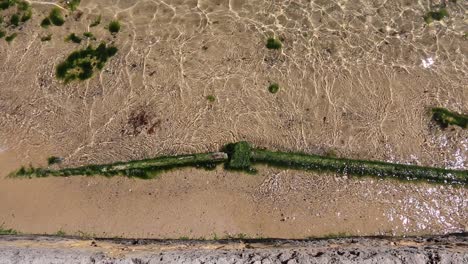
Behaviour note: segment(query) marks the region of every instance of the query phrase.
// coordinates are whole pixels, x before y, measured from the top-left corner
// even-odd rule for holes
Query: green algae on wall
[[[114,176],[118,175],[148,179],[153,178],[159,172],[176,168],[185,167],[193,167],[210,168],[214,165],[228,161],[228,156],[224,153],[214,152],[216,153],[206,153],[159,157],[151,159],[139,160],[100,165],[91,165],[74,168],[67,168],[58,170],[37,168],[30,167],[28,168],[23,167],[11,176],[22,177],[41,177],[56,176],[93,175]]]
[[[391,178],[408,181],[424,181],[429,183],[450,184],[459,184],[464,185],[468,183],[468,170],[457,170],[392,163],[378,161],[346,159],[300,153],[271,151],[252,147],[248,142],[244,141],[227,145],[224,149],[227,153],[223,152],[207,153],[162,157],[101,165],[92,165],[73,168],[67,168],[58,170],[37,168],[22,168],[10,176],[17,177],[36,177],[59,176],[88,175],[97,175],[112,176],[119,175],[147,179],[154,178],[156,173],[170,169],[184,167],[194,167],[213,168],[218,164],[225,163],[225,168],[252,173],[256,171],[251,166],[256,163],[289,169],[300,169],[314,171],[325,171],[354,176],[369,176],[379,178]]]
[[[468,171],[454,170],[430,167],[392,163],[377,161],[347,159],[321,156],[310,154],[286,152],[277,152],[259,149],[252,149],[252,163],[261,163],[282,168],[301,169],[315,171],[326,171],[353,176],[372,176],[380,178],[393,178],[401,180],[423,180],[428,182],[441,183],[460,183],[464,184],[468,183]]]
[[[432,119],[437,123],[443,128],[445,128],[449,126],[450,125],[455,125],[460,127],[466,129],[468,125],[468,116],[454,112],[452,112],[444,108],[433,108],[432,111]]]
[[[225,150],[229,158],[226,168],[230,169],[237,170],[251,171],[251,147],[249,143],[244,141],[226,145]]]

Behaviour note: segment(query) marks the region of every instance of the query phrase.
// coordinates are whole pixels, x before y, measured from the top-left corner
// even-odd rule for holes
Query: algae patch
[[[91,45],[84,49],[76,51],[70,54],[65,61],[56,66],[56,74],[57,78],[62,80],[66,83],[77,79],[81,80],[85,80],[91,78],[95,70],[102,70],[108,60],[117,53],[118,49],[112,45],[108,47],[105,43],[101,43],[97,48],[93,48]]]

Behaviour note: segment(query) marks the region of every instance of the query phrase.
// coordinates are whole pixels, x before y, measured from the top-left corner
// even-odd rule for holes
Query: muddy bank
[[[33,236],[6,236],[0,237],[0,263],[7,263],[180,263],[331,263],[335,262],[346,263],[468,263],[468,238],[466,233],[443,236],[402,238],[375,237],[371,238],[345,238],[314,240],[282,240],[210,241],[138,240],[96,240]]]

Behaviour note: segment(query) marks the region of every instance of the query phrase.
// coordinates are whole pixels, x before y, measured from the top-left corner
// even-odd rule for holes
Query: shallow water
[[[71,15],[63,27],[40,28],[39,23],[52,6],[43,2],[34,4],[34,17],[21,31],[12,46],[0,41],[0,146],[9,151],[1,154],[9,162],[1,162],[4,175],[21,164],[44,165],[46,158],[52,155],[63,157],[65,166],[145,158],[165,154],[218,150],[224,143],[246,140],[263,147],[323,154],[334,153],[338,156],[455,168],[467,169],[468,131],[457,128],[442,130],[431,123],[428,108],[438,106],[462,113],[468,113],[466,21],[464,19],[468,5],[466,1],[448,4],[449,18],[427,25],[422,17],[430,10],[430,1],[397,0],[393,1],[220,1],[107,1],[83,1],[80,7],[84,14],[76,21]],[[246,233],[251,236],[307,237],[337,233],[360,234],[404,234],[443,233],[465,230],[468,222],[466,189],[336,178],[332,175],[316,175],[294,171],[284,172],[266,169],[256,178],[227,174],[244,180],[226,187],[224,172],[206,173],[181,171],[175,181],[156,180],[149,182],[115,179],[52,179],[28,181],[6,180],[0,186],[0,222],[26,232],[55,232],[66,225],[68,232],[85,231],[99,233],[162,237],[187,236],[191,226],[197,236],[210,236],[214,233]],[[89,29],[99,39],[114,43],[120,50],[100,74],[86,82],[63,85],[54,78],[54,66],[79,46],[61,41],[71,32],[83,33],[98,14],[102,14],[102,25]],[[176,188],[186,175],[201,181],[211,177],[216,179],[206,194],[202,187],[189,185],[183,191],[190,197],[200,199],[192,209]],[[146,185],[175,192],[153,199],[127,194],[136,185]],[[141,224],[154,218],[131,208],[152,208],[161,214],[162,223],[151,225],[128,225],[130,219],[137,213]],[[112,18],[122,21],[122,31],[114,38],[103,28]],[[282,39],[284,49],[275,51],[265,49],[265,41],[270,35]],[[163,204],[178,198],[174,213],[165,213]],[[111,207],[114,192],[119,194],[119,215]],[[223,204],[238,205],[247,213],[221,209]],[[280,84],[280,91],[273,95],[266,88],[273,82]],[[38,39],[45,33],[53,33],[52,42],[43,43]],[[55,208],[48,205],[56,199],[70,200]],[[195,215],[207,220],[206,224],[190,221]],[[136,115],[145,121],[135,125],[132,121]],[[115,225],[108,225],[105,219],[115,217]],[[209,195],[217,188],[218,202]],[[95,197],[84,204],[78,202],[86,197]],[[174,216],[183,221],[169,225]],[[259,210],[259,215],[250,220],[249,215]],[[209,95],[216,97],[214,103],[205,99]],[[91,192],[87,184],[96,181]],[[233,189],[247,192],[238,195]]]

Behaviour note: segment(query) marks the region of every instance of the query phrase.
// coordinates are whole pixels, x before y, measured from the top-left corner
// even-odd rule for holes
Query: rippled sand
[[[64,26],[42,29],[38,24],[53,6],[45,1],[34,3],[34,16],[10,46],[0,41],[0,161],[3,176],[21,164],[44,165],[47,157],[53,155],[65,158],[63,167],[144,158],[158,155],[217,150],[226,143],[245,139],[263,147],[323,154],[334,153],[338,156],[467,169],[468,131],[457,128],[442,130],[431,124],[427,108],[439,106],[463,113],[468,112],[467,2],[448,3],[449,19],[428,25],[422,17],[429,9],[429,1],[394,0],[390,1],[258,1],[203,1],[81,0],[81,18],[70,16]],[[0,179],[0,222],[25,232],[55,232],[62,228],[71,233],[80,231],[108,235],[163,237],[204,236],[245,233],[250,236],[297,237],[318,236],[333,233],[362,234],[402,234],[443,233],[465,230],[468,223],[467,189],[437,186],[404,184],[385,181],[348,179],[336,176],[261,168],[258,176],[191,170],[172,172],[152,181],[92,178],[22,180]],[[114,43],[120,50],[100,74],[83,83],[62,84],[54,78],[54,66],[79,46],[62,41],[71,32],[87,32],[89,23],[102,13],[103,25],[90,29],[98,39]],[[124,27],[114,38],[102,27],[112,19],[119,19]],[[283,50],[275,51],[265,49],[265,39],[273,35],[283,40]],[[273,95],[266,89],[271,82],[280,83],[280,91]],[[53,33],[52,42],[40,42],[40,36]],[[205,99],[209,94],[216,98],[213,103]]]

